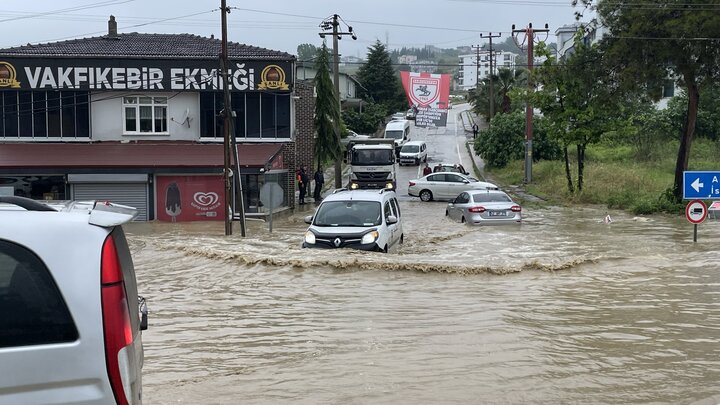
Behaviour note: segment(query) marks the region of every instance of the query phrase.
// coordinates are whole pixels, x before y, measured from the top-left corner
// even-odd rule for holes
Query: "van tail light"
[[[415,182],[411,181],[409,181],[409,186],[415,186],[416,184]]]
[[[482,213],[486,211],[486,209],[485,208],[481,206],[476,206],[478,207],[471,207],[467,210],[470,212],[477,213]]]
[[[514,212],[521,212],[521,207],[517,205],[514,205],[511,207],[511,211]]]
[[[109,379],[117,403],[121,405],[128,404],[129,383],[129,378],[126,371],[128,367],[127,350],[122,350],[133,343],[133,334],[122,270],[116,247],[112,235],[108,235],[102,248],[101,267],[101,279],[103,323],[106,362]]]

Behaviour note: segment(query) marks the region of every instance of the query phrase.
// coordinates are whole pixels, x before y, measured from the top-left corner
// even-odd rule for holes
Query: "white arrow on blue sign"
[[[720,171],[715,172],[705,171],[685,171],[683,174],[683,199],[720,199]]]

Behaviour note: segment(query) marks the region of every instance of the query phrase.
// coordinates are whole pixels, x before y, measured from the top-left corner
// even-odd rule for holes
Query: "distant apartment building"
[[[398,57],[398,63],[401,64],[408,64],[408,65],[416,61],[417,61],[417,56],[413,55],[402,55]]]
[[[478,61],[477,54],[470,54],[460,55],[459,84],[461,90],[469,90],[476,87],[477,83],[490,75],[490,57],[489,53],[480,54]],[[496,51],[494,54],[493,71],[497,74],[497,69],[502,68],[515,69],[517,54],[506,51]]]
[[[415,60],[409,64],[411,72],[416,72],[420,73],[424,72],[433,73],[437,70],[438,64],[437,62],[430,60]]]

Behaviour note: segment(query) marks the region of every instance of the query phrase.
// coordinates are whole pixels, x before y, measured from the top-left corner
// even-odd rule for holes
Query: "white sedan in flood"
[[[443,172],[429,174],[419,179],[410,180],[408,190],[408,195],[419,197],[422,201],[443,200],[451,200],[456,198],[460,193],[470,190],[498,190],[497,186],[491,183],[480,181],[474,178],[460,173]]]

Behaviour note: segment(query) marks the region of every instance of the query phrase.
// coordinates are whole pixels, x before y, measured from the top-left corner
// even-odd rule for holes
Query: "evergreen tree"
[[[388,111],[396,111],[405,110],[408,105],[400,82],[398,73],[393,68],[390,56],[384,45],[380,41],[376,41],[376,43],[368,49],[367,62],[360,67],[358,74],[358,79],[362,85],[361,92],[361,96],[363,99],[384,105]]]
[[[341,157],[341,145],[339,137],[340,117],[340,112],[336,97],[333,83],[330,77],[330,55],[327,47],[324,42],[322,46],[318,51],[315,67],[317,71],[315,78],[315,84],[317,96],[315,103],[315,116],[314,123],[317,136],[314,150],[317,161],[317,166],[320,167],[323,161],[336,160],[336,170]]]

